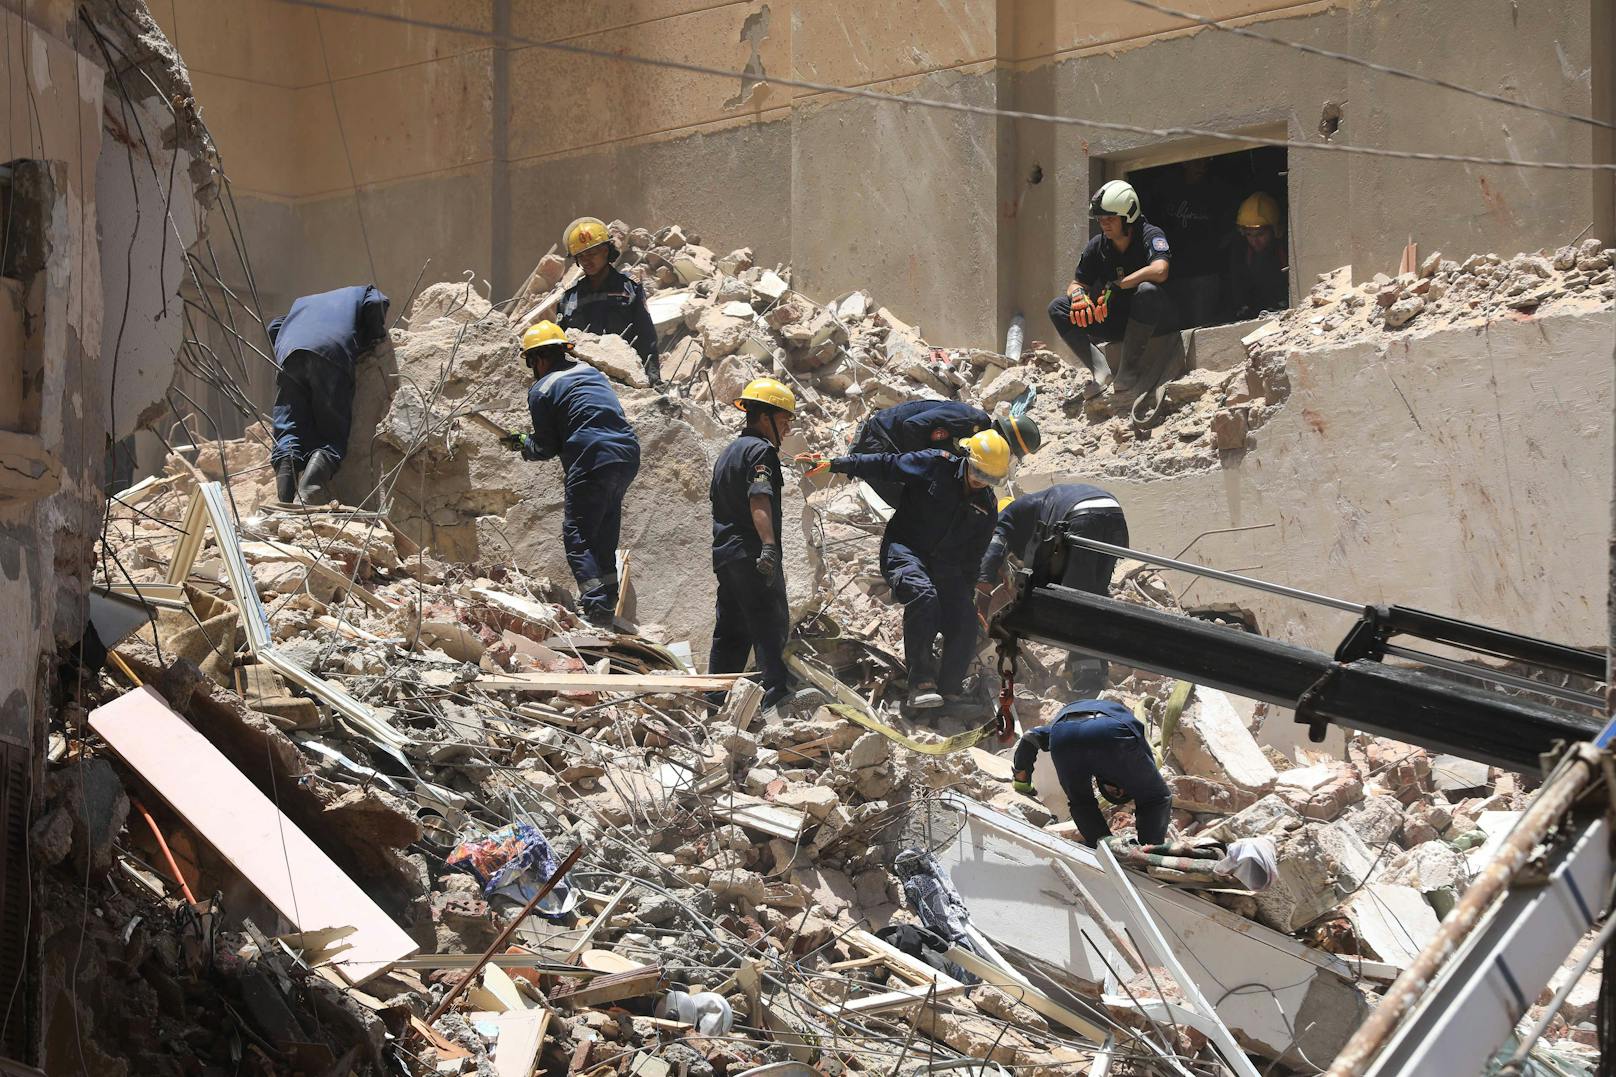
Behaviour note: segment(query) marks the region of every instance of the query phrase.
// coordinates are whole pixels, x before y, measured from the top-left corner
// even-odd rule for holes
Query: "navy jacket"
[[[991,418],[985,411],[957,401],[915,400],[883,409],[867,420],[858,442],[860,446],[876,451],[904,453],[932,449],[954,451],[957,441],[991,427]],[[879,444],[871,444],[869,433],[878,434]]]
[[[968,576],[975,572],[994,528],[996,500],[991,488],[968,490],[965,480],[967,460],[942,450],[932,449],[903,454],[862,454],[837,457],[829,470],[861,478],[903,484],[903,493],[883,536],[883,549],[896,542],[915,552],[932,572],[952,572]]]
[[[982,560],[978,577],[979,581],[996,582],[1006,556],[1012,552],[1024,560],[1028,547],[1035,537],[1040,524],[1048,526],[1063,519],[1073,506],[1089,499],[1115,496],[1100,488],[1086,483],[1056,484],[1036,493],[1020,496],[1000,513],[990,544]]]
[[[1050,724],[1031,729],[1020,737],[1011,764],[1015,773],[1031,773],[1039,750],[1050,752],[1074,822],[1090,844],[1111,833],[1098,804],[1094,787],[1096,779],[1121,788],[1141,807],[1170,796],[1152,758],[1143,724],[1125,706],[1114,701],[1086,700],[1068,704]]]
[[[351,375],[358,357],[386,335],[386,316],[390,300],[373,285],[357,285],[297,298],[288,313],[271,321],[268,331],[277,364],[283,364],[293,352],[303,351],[321,355]]]
[[[755,560],[761,553],[762,543],[751,517],[750,498],[757,494],[771,498],[774,533],[778,544],[782,531],[781,493],[783,477],[778,451],[767,439],[752,433],[744,432],[724,449],[715,464],[710,487],[713,518],[713,564],[715,569],[735,560]]]
[[[644,362],[658,356],[657,334],[647,307],[644,289],[639,283],[612,267],[607,267],[607,286],[601,291],[592,290],[586,277],[564,293],[558,307],[556,321],[563,329],[576,329],[598,335],[615,334],[622,337],[632,346]]]
[[[528,460],[545,460],[560,456],[568,476],[582,475],[606,465],[639,462],[639,443],[606,376],[586,363],[568,359],[531,385],[527,399],[534,432],[524,440],[522,454]]]

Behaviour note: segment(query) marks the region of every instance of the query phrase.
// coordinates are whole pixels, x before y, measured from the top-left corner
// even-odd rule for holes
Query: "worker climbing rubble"
[[[799,457],[810,475],[828,472],[900,485],[903,491],[881,542],[881,573],[904,608],[904,646],[909,685],[908,708],[925,709],[964,703],[963,682],[975,650],[977,626],[972,601],[972,581],[996,521],[993,487],[1004,483],[1010,468],[1011,447],[999,433],[987,429],[964,440],[964,457],[935,448],[901,454],[854,454],[829,459],[810,452]],[[940,663],[934,656],[934,643],[940,632],[943,640]]]
[[[287,314],[270,321],[268,331],[276,363],[276,395],[272,414],[277,495],[281,503],[320,503],[330,499],[325,486],[336,473],[346,454],[351,423],[357,358],[386,336],[387,297],[372,285],[355,285],[296,299]]]
[[[994,534],[979,567],[977,587],[978,614],[985,622],[993,599],[1000,587],[1007,557],[1013,554],[1023,565],[1031,565],[1033,546],[1043,538],[1058,531],[1118,546],[1127,546],[1129,536],[1125,517],[1117,497],[1098,487],[1080,483],[1063,483],[1014,499],[1001,507]],[[1075,546],[1065,546],[1055,557],[1059,583],[1092,594],[1108,596],[1117,557]],[[1107,684],[1108,665],[1104,659],[1074,655],[1068,663],[1073,691],[1085,696],[1098,694]]]
[[[792,389],[772,378],[757,378],[748,384],[734,404],[746,414],[743,432],[722,451],[714,466],[710,488],[713,519],[713,566],[717,581],[717,608],[709,661],[710,673],[737,673],[746,670],[749,655],[755,653],[760,667],[764,709],[778,707],[794,699],[784,654],[789,627],[789,609],[781,553],[783,476],[778,452],[781,441],[789,432],[797,404]]]
[[[1058,333],[1093,377],[1082,389],[1084,396],[1097,396],[1109,389],[1125,401],[1143,396],[1182,371],[1184,359],[1175,306],[1165,286],[1169,276],[1172,253],[1164,232],[1144,218],[1138,194],[1125,180],[1111,180],[1091,197],[1089,214],[1100,229],[1082,251],[1066,294],[1049,303],[1049,315]],[[1116,372],[1111,371],[1100,345],[1121,340],[1122,352]]]
[[[562,534],[569,567],[578,583],[580,608],[592,625],[611,626],[619,599],[619,581],[616,563],[624,498],[640,466],[640,444],[610,383],[600,371],[572,357],[572,346],[559,326],[543,320],[524,331],[521,356],[536,380],[527,393],[532,432],[510,431],[502,441],[505,448],[520,451],[524,459],[537,461],[561,457],[564,471],[564,512]]]
[[[1095,785],[1108,802],[1118,806],[1133,801],[1138,841],[1145,845],[1159,845],[1166,839],[1173,797],[1157,766],[1142,722],[1119,702],[1104,700],[1079,700],[1063,708],[1051,723],[1026,731],[1017,743],[1012,761],[1014,789],[1024,795],[1036,796],[1031,776],[1039,751],[1049,751],[1072,816],[1086,845],[1093,846],[1113,833],[1095,798]]]
[[[1041,443],[1041,434],[1036,422],[1024,415],[1007,415],[994,419],[987,412],[960,401],[922,399],[907,402],[880,410],[862,424],[848,451],[854,454],[905,453],[934,448],[957,453],[962,440],[982,431],[992,429],[1002,436],[1017,459],[1037,451]],[[870,486],[888,505],[896,505],[901,493],[901,485],[874,480]]]
[[[563,329],[575,329],[599,335],[614,334],[623,337],[639,356],[652,387],[662,386],[656,329],[647,308],[644,286],[614,267],[620,253],[603,222],[593,217],[581,217],[569,224],[563,235],[564,246],[584,276],[562,295],[555,319]]]

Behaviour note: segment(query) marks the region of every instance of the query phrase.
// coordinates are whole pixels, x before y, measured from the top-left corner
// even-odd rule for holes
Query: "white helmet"
[[[1091,198],[1089,213],[1090,217],[1114,215],[1119,216],[1128,223],[1134,223],[1140,215],[1140,202],[1134,189],[1128,182],[1121,180],[1111,180],[1102,185]]]

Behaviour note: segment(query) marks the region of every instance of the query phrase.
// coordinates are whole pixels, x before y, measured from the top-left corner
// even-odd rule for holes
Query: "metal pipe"
[[[1417,650],[1387,644],[1384,649],[1387,655],[1398,657],[1479,680],[1508,686],[1541,695],[1596,709],[1604,709],[1604,700],[1601,696],[1580,692],[1567,688],[1535,681],[1479,666],[1470,665]]]
[[[1599,754],[1586,744],[1573,745],[1479,876],[1475,879],[1412,964],[1402,972],[1364,1024],[1359,1027],[1326,1072],[1325,1077],[1361,1077],[1404,1018],[1434,982],[1444,963],[1451,958],[1530,858],[1535,847],[1571,807],[1575,800],[1600,772]]]
[[[1195,564],[1110,544],[1068,533],[1064,537],[1068,543],[1116,557],[1133,559],[1201,576],[1363,616],[1368,606],[1363,603],[1356,603],[1206,567]]]
[[[1522,1039],[1515,1053],[1499,1071],[1499,1077],[1518,1077],[1523,1071],[1523,1066],[1535,1045],[1549,1027],[1580,979],[1595,959],[1601,955],[1616,931],[1616,916],[1607,915],[1606,922],[1553,997],[1538,1020]]]

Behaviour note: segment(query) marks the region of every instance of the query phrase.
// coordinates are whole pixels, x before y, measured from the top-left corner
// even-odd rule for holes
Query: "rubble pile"
[[[788,482],[786,552],[800,656],[850,690],[857,701],[764,712],[748,679],[699,675],[713,608],[706,489],[712,459],[738,425],[727,405],[751,376],[784,373],[801,392],[803,447],[843,443],[870,410],[921,396],[1030,408],[1047,433],[1030,467],[1092,475],[1214,466],[1272,411],[1288,394],[1282,351],[1314,314],[1294,311],[1254,341],[1248,366],[1174,381],[1165,422],[1139,431],[1109,403],[1072,395],[1078,373],[1042,347],[1016,357],[936,348],[862,291],[819,306],[791,290],[789,270],[756,267],[746,249],[719,256],[676,227],[652,232],[613,224],[626,268],[648,284],[673,394],[654,393],[621,340],[579,337],[579,354],[614,378],[647,452],[625,513],[629,588],[622,632],[593,628],[575,612],[558,553],[560,474],[499,450],[496,431],[523,426],[527,372],[512,360],[518,330],[553,306],[571,271],[553,254],[538,265],[510,319],[465,285],[429,286],[361,377],[354,447],[336,486],[346,505],[278,507],[264,429],[187,451],[110,503],[102,584],[155,603],[155,620],[112,645],[110,666],[77,681],[54,729],[49,799],[34,836],[52,876],[46,954],[104,982],[77,1002],[87,1024],[107,1030],[132,1011],[157,1016],[101,1046],[139,1060],[137,1072],[504,1074],[809,1072],[909,1072],[968,1058],[1035,1075],[1087,1072],[1106,1033],[1118,1040],[1111,1072],[1153,1073],[1210,1049],[1208,1026],[1160,1022],[1148,1004],[1190,1005],[1162,960],[1144,960],[1081,890],[1017,895],[1056,921],[1089,909],[1123,966],[1079,975],[1060,953],[989,954],[995,929],[983,881],[930,867],[952,840],[929,826],[940,803],[975,805],[1008,835],[1023,827],[1091,868],[1046,755],[1035,774],[1036,800],[1011,790],[1007,749],[990,736],[991,648],[971,684],[980,711],[923,729],[902,720],[901,616],[875,566],[885,507],[859,484]],[[1174,841],[1205,850],[1260,838],[1271,864],[1253,876],[1205,876],[1115,847],[1142,887],[1179,885],[1206,930],[1316,951],[1341,998],[1365,1010],[1428,939],[1528,799],[1524,777],[1361,734],[1334,753],[1301,741],[1288,714],[1115,665],[1107,692],[1144,720],[1174,795]],[[298,831],[410,944],[372,970],[354,971],[364,925],[299,924],[298,904],[277,904],[273,872],[230,843],[231,821],[169,804],[162,782],[234,774],[256,786],[275,824],[259,847]],[[208,743],[165,776],[134,764],[101,715],[139,705],[153,730],[174,714]],[[1016,695],[1022,728],[1048,720],[1068,701],[1065,652],[1027,643]],[[1228,1019],[1270,1072],[1306,1072],[1340,1044],[1336,1028],[1268,1040]],[[1587,1061],[1597,964],[1552,1025],[1546,1050],[1568,1068]],[[1509,290],[1487,260],[1419,277],[1452,301]],[[1120,564],[1113,596],[1182,614],[1168,587],[1146,564]],[[1607,288],[1609,258],[1599,250],[1551,272],[1567,293]],[[1133,824],[1126,804],[1108,811],[1119,835]]]

